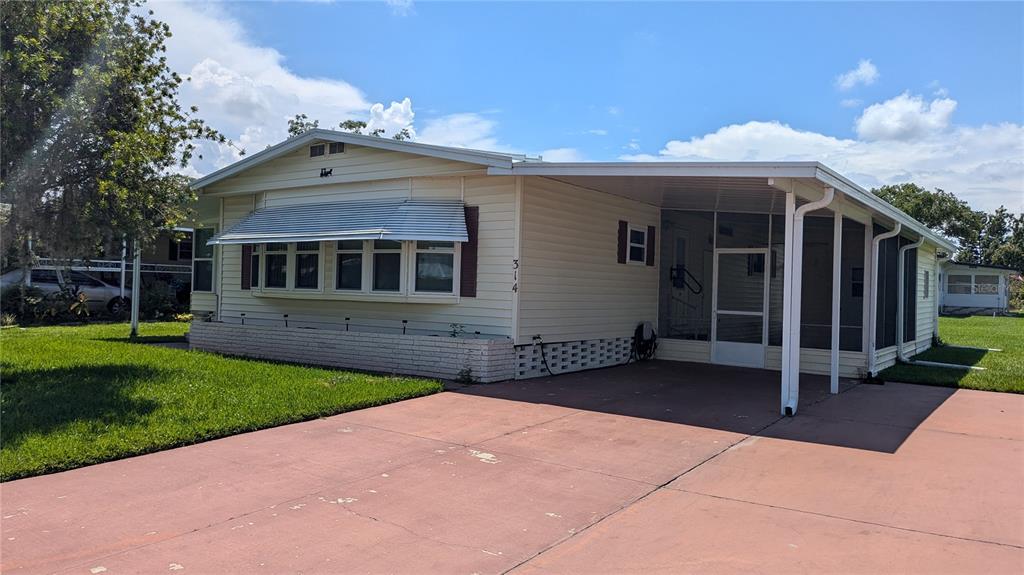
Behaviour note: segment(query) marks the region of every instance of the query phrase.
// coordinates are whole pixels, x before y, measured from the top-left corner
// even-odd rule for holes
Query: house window
[[[454,242],[434,241],[417,241],[415,252],[415,280],[414,291],[419,292],[442,293],[454,293],[454,260],[455,246]]]
[[[265,268],[264,287],[269,288],[278,288],[282,289],[287,287],[287,277],[288,243],[269,243],[264,245],[265,255]]]
[[[999,277],[994,275],[974,275],[974,294],[979,295],[994,295],[998,294]]]
[[[923,299],[928,299],[930,291],[930,274],[929,270],[924,270],[923,274],[923,293],[922,295]]]
[[[643,229],[630,227],[629,232],[628,257],[628,262],[646,263],[647,237],[647,232]]]
[[[299,242],[295,244],[295,270],[294,287],[297,289],[319,289],[319,242],[312,242]]]
[[[250,288],[258,288],[260,281],[260,245],[252,245],[250,278]]]
[[[363,259],[364,242],[360,240],[339,240],[337,244],[336,263],[335,270],[336,276],[335,289],[340,290],[362,291]]]
[[[401,241],[387,240],[373,240],[372,271],[372,287],[373,291],[390,292],[399,292],[401,288],[402,246]]]
[[[187,260],[192,258],[193,245],[193,241],[191,237],[188,237],[177,242],[177,260]]]
[[[952,294],[972,294],[972,275],[956,274],[951,274],[947,276],[947,293]]]
[[[309,149],[309,154],[311,158],[316,157],[323,156],[325,152],[325,145],[323,144],[311,145]]]
[[[206,244],[214,234],[214,228],[199,228],[194,231],[195,244],[193,258],[193,267],[192,288],[193,292],[213,292],[214,257],[214,247]]]
[[[333,154],[344,153],[345,148],[343,142],[333,142],[329,144],[329,148],[328,153]]]

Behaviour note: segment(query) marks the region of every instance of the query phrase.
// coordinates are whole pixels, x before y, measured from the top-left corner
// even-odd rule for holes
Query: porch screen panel
[[[898,259],[899,237],[894,237],[882,241],[879,246],[877,267],[878,281],[876,334],[875,332],[876,349],[882,349],[896,345],[898,282]],[[879,235],[890,230],[875,223],[873,227],[874,235]]]
[[[769,270],[769,345],[776,346],[782,346],[784,274],[784,261],[785,217],[780,215],[772,215],[771,235],[768,266]]]
[[[841,285],[840,330],[840,349],[846,351],[862,351],[865,288],[864,253],[866,225],[847,218],[843,218],[841,265],[842,270]]]
[[[763,322],[765,258],[764,254],[730,253],[719,253],[718,258],[718,278],[716,341],[762,344],[763,340]]]
[[[667,338],[706,341],[710,341],[713,268],[714,214],[710,212],[664,210],[657,239],[660,243],[660,281],[664,289],[659,290],[659,335]]]
[[[834,229],[834,217],[806,217],[804,221],[801,303],[801,331],[800,344],[802,348],[831,349],[832,268]]]
[[[762,248],[767,247],[769,240],[769,214],[757,214],[718,212],[717,225],[717,248]]]
[[[903,332],[903,342],[915,341],[916,337],[916,326],[917,280],[918,276],[917,265],[917,249],[909,249],[904,255],[905,259],[904,266],[905,277],[904,284],[904,290],[902,296],[904,299],[904,313],[902,319],[904,323]]]

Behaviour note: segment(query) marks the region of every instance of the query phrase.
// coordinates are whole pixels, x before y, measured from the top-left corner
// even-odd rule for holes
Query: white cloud
[[[877,69],[869,59],[860,60],[857,67],[838,76],[835,81],[837,87],[841,90],[846,91],[860,84],[867,85],[871,85],[877,80],[879,73]]]
[[[859,99],[843,99],[840,103],[841,106],[847,108],[853,108],[861,106],[863,102]]]
[[[497,125],[496,121],[476,113],[457,113],[427,120],[418,135],[417,141],[431,144],[501,152],[518,153],[517,151],[498,142],[497,138],[494,133]]]
[[[370,109],[370,117],[367,123],[367,131],[372,132],[378,129],[384,129],[384,137],[390,137],[404,129],[415,139],[416,134],[413,124],[415,114],[412,109],[411,100],[407,97],[401,102],[391,102],[390,106],[385,109],[382,103],[375,103]]]
[[[414,4],[413,0],[385,0],[385,4],[390,7],[393,15],[402,17],[407,16],[415,12]]]
[[[247,36],[243,28],[222,6],[192,3],[152,2],[146,8],[152,9],[156,17],[169,25],[174,35],[166,41],[168,62],[172,69],[192,79],[181,87],[181,104],[200,106],[199,116],[251,153],[286,138],[287,118],[303,113],[327,126],[350,117],[365,117],[370,105],[360,89],[342,80],[301,76],[288,69],[284,56],[276,50],[256,45]],[[196,162],[199,172],[208,172],[234,160],[238,154],[227,148],[215,151],[212,145],[204,145],[205,159]]]
[[[623,147],[633,151],[640,151],[640,146],[639,141],[637,138],[633,138]]]
[[[616,116],[621,114],[622,110],[617,106],[607,106],[606,110],[608,114]]]
[[[592,129],[586,131],[587,134],[599,136],[606,136],[608,133],[608,131],[604,129]]]
[[[913,140],[940,133],[950,125],[952,115],[957,106],[957,101],[947,98],[940,98],[927,103],[919,96],[911,96],[906,92],[896,97],[881,103],[871,104],[856,121],[856,129],[859,137],[866,140]]]
[[[567,147],[544,150],[540,155],[544,161],[553,162],[582,162],[586,160],[584,156],[578,149]]]
[[[781,123],[753,121],[724,127],[714,132],[684,141],[669,141],[657,155],[626,155],[621,159],[643,161],[820,161],[868,188],[886,184],[912,181],[930,188],[939,187],[956,194],[977,209],[991,210],[1002,204],[1015,211],[1024,210],[1024,126],[1008,123],[975,127],[957,127],[913,141],[844,139],[809,131],[802,131]]]

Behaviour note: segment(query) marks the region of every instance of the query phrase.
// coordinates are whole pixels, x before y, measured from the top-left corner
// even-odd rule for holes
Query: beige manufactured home
[[[218,352],[370,370],[489,381],[556,374],[623,363],[636,355],[637,327],[647,322],[657,334],[656,358],[780,370],[782,412],[795,413],[800,372],[830,374],[835,391],[840,377],[865,377],[930,346],[936,329],[939,260],[955,247],[916,221],[819,163],[552,163],[520,156],[426,145],[317,129],[283,142],[194,182],[200,201],[194,262],[192,346]]]

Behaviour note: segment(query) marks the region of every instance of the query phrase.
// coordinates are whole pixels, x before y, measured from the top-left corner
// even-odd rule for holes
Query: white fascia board
[[[451,160],[491,167],[510,168],[515,161],[522,161],[526,157],[475,150],[455,148],[425,144],[323,129],[313,129],[256,153],[192,182],[190,186],[193,190],[197,190],[237,174],[245,170],[281,156],[316,141],[338,142],[412,154]]]
[[[508,168],[493,167],[488,169],[488,175],[545,176],[578,176],[692,177],[781,178],[815,178],[819,164],[815,162],[617,162],[600,163],[592,162],[556,163],[527,161],[516,163]]]
[[[840,191],[852,199],[864,205],[873,211],[879,213],[911,230],[935,245],[951,254],[956,252],[957,248],[956,244],[939,235],[923,224],[869,191],[864,189],[826,166],[819,163],[815,178],[819,181]]]

